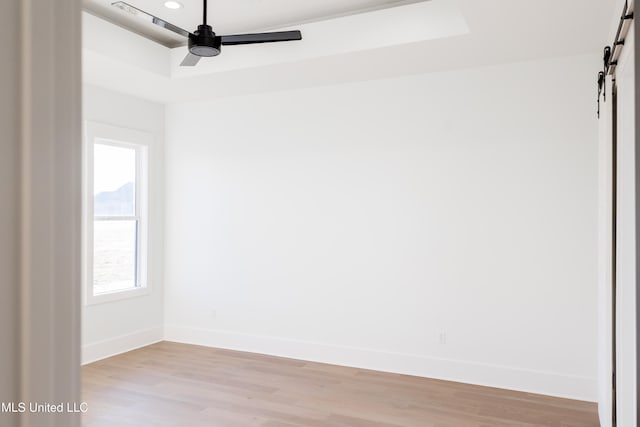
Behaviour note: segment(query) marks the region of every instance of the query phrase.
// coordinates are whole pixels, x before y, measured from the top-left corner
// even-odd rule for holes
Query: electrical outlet
[[[447,339],[446,334],[445,332],[440,332],[439,337],[439,344],[443,345],[447,343]]]

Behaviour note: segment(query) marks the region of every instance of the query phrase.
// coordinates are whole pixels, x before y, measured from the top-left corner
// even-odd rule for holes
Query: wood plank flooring
[[[414,427],[526,427],[539,426],[562,427],[598,427],[596,404],[478,386],[294,360],[269,356],[167,342],[163,342],[83,366],[83,397],[90,409],[83,417],[83,427],[158,426],[193,427]]]

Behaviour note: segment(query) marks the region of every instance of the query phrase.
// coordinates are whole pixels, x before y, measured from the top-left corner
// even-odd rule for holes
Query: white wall
[[[164,142],[165,106],[89,85],[84,85],[84,120],[95,121],[115,126],[151,132],[154,138],[153,145],[149,147],[149,280],[152,286],[151,294],[128,299],[83,307],[82,327],[83,361],[85,363],[161,340],[163,336],[164,306],[163,260],[164,254],[163,230],[164,224]]]
[[[598,68],[599,54],[524,63],[167,106],[166,339],[505,387],[596,401],[596,354],[597,136],[592,71]]]

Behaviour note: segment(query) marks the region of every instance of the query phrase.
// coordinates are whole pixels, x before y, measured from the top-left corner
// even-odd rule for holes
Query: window
[[[85,158],[84,248],[85,260],[85,299],[88,304],[103,302],[140,295],[149,292],[147,276],[147,221],[147,156],[150,134],[89,122],[86,129]]]

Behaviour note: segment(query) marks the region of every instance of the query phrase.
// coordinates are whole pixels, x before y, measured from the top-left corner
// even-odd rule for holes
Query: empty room
[[[638,289],[640,154],[638,147],[635,53],[640,31],[634,26],[634,1],[568,0],[354,0],[344,1],[242,0],[7,0],[0,21],[3,64],[0,121],[5,134],[0,150],[0,275],[1,281],[0,426],[431,427],[634,427],[640,425],[638,398]]]

